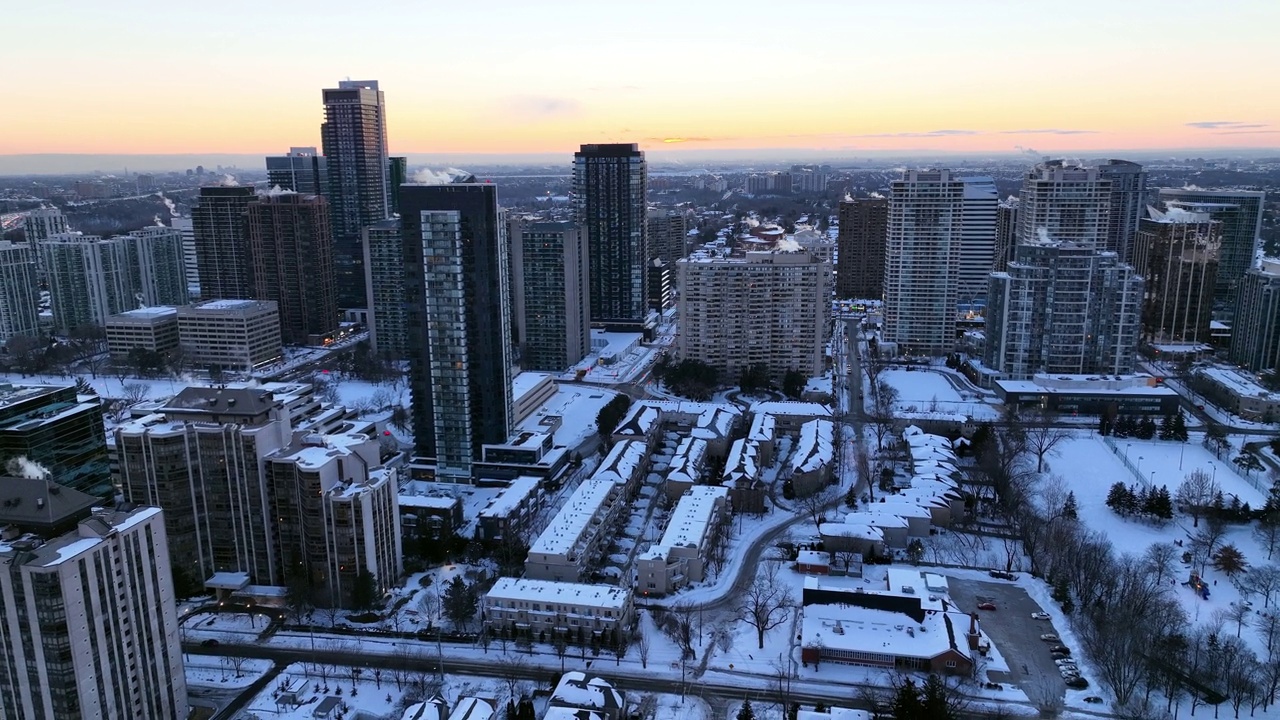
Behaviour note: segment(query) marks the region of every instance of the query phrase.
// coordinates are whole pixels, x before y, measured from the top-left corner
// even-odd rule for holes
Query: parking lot
[[[978,612],[982,628],[1009,666],[1009,673],[995,672],[988,673],[992,681],[1017,685],[1031,696],[1047,683],[1054,693],[1065,691],[1065,685],[1049,651],[1052,644],[1039,639],[1041,634],[1058,632],[1052,622],[1031,619],[1031,613],[1043,610],[1023,589],[1009,582],[996,580],[990,582],[949,578],[950,597],[965,612]],[[979,611],[975,608],[981,602],[992,602],[998,608],[994,611]]]

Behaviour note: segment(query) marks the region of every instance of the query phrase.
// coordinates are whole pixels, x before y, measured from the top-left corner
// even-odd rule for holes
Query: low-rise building
[[[140,349],[163,356],[179,348],[179,328],[176,308],[161,306],[135,309],[107,317],[105,328],[107,343],[111,359],[115,363],[128,362],[132,351]]]
[[[633,595],[630,589],[606,585],[595,585],[522,578],[503,577],[498,579],[484,599],[485,624],[494,632],[505,632],[514,637],[518,633],[527,633],[536,640],[545,632],[549,638],[556,633],[576,635],[580,629],[586,637],[614,639],[631,628],[634,621]]]
[[[638,489],[643,478],[649,467],[648,447],[643,443],[636,441],[626,441],[616,443],[593,474],[593,479],[602,479],[610,481],[621,487],[627,497],[633,496]]]
[[[638,402],[633,404],[624,418],[615,429],[612,435],[613,442],[640,440],[649,448],[654,448],[658,439],[662,422],[662,412],[654,405],[647,402]]]
[[[420,546],[427,541],[449,540],[465,523],[462,498],[443,490],[432,492],[414,492],[420,484],[416,481],[402,483],[398,496],[398,504],[402,537],[405,544],[416,543]]]
[[[669,465],[669,470],[664,482],[664,491],[670,502],[676,502],[688,491],[701,482],[706,463],[707,449],[707,441],[697,438],[687,437],[681,440]]]
[[[1192,374],[1190,383],[1194,390],[1207,398],[1213,403],[1242,418],[1265,423],[1272,423],[1280,419],[1280,394],[1263,387],[1254,376],[1243,370],[1229,367],[1214,366],[1197,368]]]
[[[177,309],[181,347],[188,363],[194,367],[225,371],[251,372],[283,360],[283,355],[278,311],[275,301],[236,300],[214,300],[181,307]]]
[[[477,538],[483,541],[527,541],[529,535],[541,532],[542,528],[535,527],[534,522],[543,507],[547,496],[543,493],[540,477],[522,476],[515,479],[485,506],[477,515]]]
[[[721,485],[729,488],[732,507],[735,512],[763,514],[765,510],[766,489],[761,478],[761,463],[759,459],[759,444],[747,438],[734,441],[727,459]]]
[[[802,425],[814,419],[830,419],[832,415],[831,411],[827,406],[814,402],[790,401],[761,401],[754,403],[751,407],[751,412],[757,415],[766,414],[774,418],[775,435],[780,434],[789,434],[793,435],[799,431]]]
[[[729,516],[728,488],[721,486],[703,486],[693,487],[680,499],[672,513],[663,536],[659,543],[637,556],[635,583],[637,591],[647,595],[661,596],[673,592],[689,582],[698,582],[705,578],[705,567],[717,544],[723,541],[723,523]]]
[[[512,426],[519,425],[556,394],[557,386],[551,374],[525,371],[515,375],[512,381]]]
[[[525,576],[530,579],[565,582],[575,582],[584,578],[589,568],[599,560],[611,539],[612,528],[623,505],[619,500],[623,493],[622,486],[609,479],[593,477],[582,482],[530,548],[525,565]]]
[[[560,479],[570,467],[570,448],[554,445],[554,428],[547,428],[544,432],[521,431],[503,443],[484,444],[481,448],[481,459],[473,464],[473,474],[480,479],[508,481],[524,475],[539,477],[547,482],[554,482]]]
[[[549,709],[583,711],[603,720],[622,720],[626,709],[625,695],[616,689],[607,681],[599,677],[586,675],[579,671],[569,671],[562,676],[548,701]]]
[[[751,424],[746,438],[755,444],[760,464],[767,467],[772,463],[774,445],[776,434],[776,421],[773,415],[766,412],[754,412]]]
[[[1120,376],[1052,375],[1036,375],[1028,380],[996,380],[993,385],[1005,405],[1022,409],[1033,409],[1068,415],[1098,415],[1105,414],[1154,415],[1163,416],[1176,411],[1179,404],[1178,394],[1153,376],[1139,374]]]
[[[830,484],[832,477],[832,464],[834,456],[834,426],[830,420],[814,419],[801,426],[796,448],[791,457],[790,464],[790,481],[796,496],[805,496],[813,494]]]

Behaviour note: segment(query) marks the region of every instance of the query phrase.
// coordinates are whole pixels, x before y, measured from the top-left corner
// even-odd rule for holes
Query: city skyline
[[[307,14],[254,4],[252,24],[242,12],[208,13],[134,0],[105,10],[45,2],[16,15],[0,58],[42,68],[49,81],[24,87],[24,111],[0,118],[0,155],[39,153],[278,153],[285,147],[320,144],[320,90],[345,77],[378,79],[386,93],[390,153],[569,154],[583,142],[632,142],[679,157],[692,151],[819,150],[830,153],[1039,151],[1043,154],[1177,148],[1266,148],[1280,142],[1280,98],[1260,91],[1264,68],[1275,65],[1276,51],[1264,33],[1280,19],[1280,7],[1258,4],[1215,7],[1215,18],[1234,32],[1200,39],[1191,58],[1182,43],[1187,19],[1168,3],[1080,4],[1068,18],[1047,7],[993,3],[888,7],[800,2],[788,16],[814,21],[784,43],[786,62],[765,62],[758,35],[775,20],[762,3],[647,4],[640,13],[630,6],[541,5],[455,6],[433,9],[430,40],[411,22],[388,23],[389,14],[324,2]],[[332,52],[330,45],[270,42],[265,28],[284,29],[296,37],[319,36],[337,22],[354,35],[380,38],[375,52]],[[1178,66],[1177,79],[1158,83],[1139,70],[1163,59]],[[849,28],[849,44],[800,33],[805,28]],[[182,70],[181,81],[156,69],[157,57]],[[430,56],[460,56],[470,61],[431,63]],[[295,67],[290,73],[262,72],[271,67]],[[1196,88],[1197,102],[1188,102],[1185,88]]]

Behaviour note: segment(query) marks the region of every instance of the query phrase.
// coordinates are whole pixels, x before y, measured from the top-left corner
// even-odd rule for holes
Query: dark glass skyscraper
[[[1166,209],[1178,209],[1194,213],[1207,213],[1211,219],[1222,223],[1219,263],[1214,292],[1215,316],[1228,319],[1236,307],[1239,285],[1248,270],[1254,266],[1260,238],[1265,195],[1263,191],[1162,188],[1159,192],[1160,203]]]
[[[888,227],[888,198],[858,198],[840,202],[838,212],[838,255],[836,275],[836,294],[838,298],[878,300],[882,298],[885,272],[885,257]]]
[[[642,329],[648,310],[648,289],[647,264],[649,257],[646,211],[647,207],[647,169],[644,154],[636,144],[586,144],[574,156],[574,198],[575,220],[586,232],[589,251],[590,314],[592,325],[638,331]]]
[[[390,214],[399,214],[399,195],[398,190],[400,185],[408,181],[407,170],[407,157],[390,157],[388,167],[388,200],[390,204]]]
[[[315,147],[291,147],[288,154],[281,156],[267,156],[266,161],[268,176],[268,186],[309,195],[328,195],[328,180],[327,159],[319,154]]]
[[[387,218],[390,210],[388,177],[389,165],[386,136],[384,97],[376,81],[341,81],[338,88],[322,90],[326,118],[321,128],[323,151],[328,163],[329,195],[336,250],[335,262],[339,306],[346,308],[362,308],[366,300],[361,233],[362,229]]]
[[[205,299],[252,299],[249,253],[245,222],[247,206],[257,198],[252,187],[228,187],[215,186],[201,188],[197,204],[191,211],[201,295]]]
[[[334,285],[333,246],[328,202],[321,196],[284,193],[260,197],[248,206],[247,216],[253,299],[275,301],[278,307],[282,340],[287,344],[320,345],[337,331],[339,316]]]
[[[1140,164],[1128,161],[1112,159],[1099,166],[1099,176],[1111,180],[1111,199],[1110,222],[1105,249],[1117,253],[1122,263],[1132,263],[1140,218],[1145,216],[1147,173]]]
[[[435,459],[437,480],[470,482],[472,462],[480,457],[482,444],[506,442],[512,426],[510,315],[508,248],[494,185],[470,182],[439,185],[404,184],[398,189],[404,247],[406,319],[416,454]]]

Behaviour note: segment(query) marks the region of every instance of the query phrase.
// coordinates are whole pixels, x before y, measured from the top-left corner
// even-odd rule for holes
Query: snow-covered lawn
[[[240,636],[255,637],[266,629],[270,620],[268,616],[256,613],[198,613],[187,618],[182,625],[188,640],[220,639],[225,636]]]
[[[272,667],[272,661],[263,659],[235,658],[188,654],[184,658],[185,677],[188,686],[227,688],[246,688],[267,672]]]
[[[967,390],[958,391],[942,373],[921,369],[911,371],[896,369],[883,370],[878,377],[896,389],[899,394],[897,410],[916,412],[958,413],[980,419],[993,419],[999,416],[997,409],[984,402],[982,396]]]

